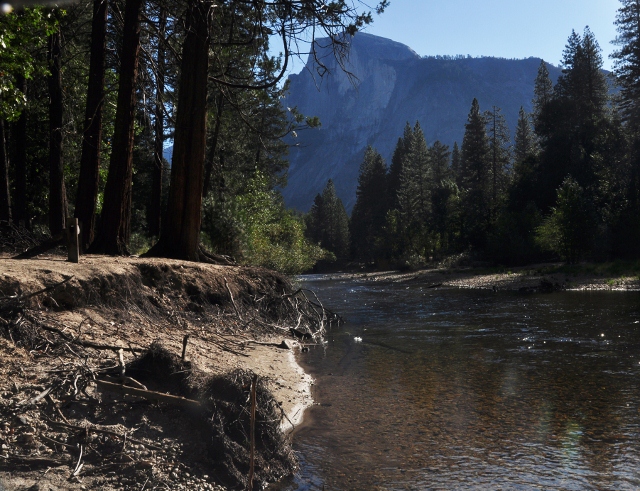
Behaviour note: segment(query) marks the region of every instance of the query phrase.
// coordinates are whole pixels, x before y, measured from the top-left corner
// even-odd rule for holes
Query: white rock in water
[[[354,341],[357,342],[362,342],[362,338],[360,337],[354,337]]]

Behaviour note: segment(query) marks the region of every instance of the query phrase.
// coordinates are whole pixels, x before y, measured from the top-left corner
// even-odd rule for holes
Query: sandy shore
[[[594,290],[605,291],[640,291],[640,279],[637,271],[616,270],[614,266],[605,265],[600,267],[594,265],[578,266],[567,266],[560,263],[546,263],[536,265],[508,268],[436,268],[407,272],[391,271],[363,273],[347,273],[327,275],[334,278],[352,279],[356,281],[391,282],[418,282],[428,287],[440,287],[521,291],[545,291],[562,290],[585,291]]]
[[[260,376],[268,378],[271,382],[272,392],[274,396],[282,406],[286,415],[281,425],[282,431],[289,432],[302,422],[305,410],[313,404],[313,399],[311,393],[311,388],[314,383],[313,378],[303,370],[297,361],[293,350],[284,350],[272,347],[258,346],[252,350],[251,357],[236,360],[237,366],[243,368],[251,370]],[[289,339],[288,344],[292,345],[294,350],[299,349],[296,341]]]

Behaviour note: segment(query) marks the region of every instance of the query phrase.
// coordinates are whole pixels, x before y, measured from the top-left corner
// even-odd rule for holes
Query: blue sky
[[[449,55],[496,56],[510,58],[540,57],[553,64],[559,64],[566,41],[573,28],[580,34],[588,24],[602,48],[606,68],[610,68],[611,60],[607,57],[615,47],[611,43],[616,34],[614,23],[617,10],[621,4],[618,0],[397,0],[391,0],[389,8],[380,16],[375,16],[374,23],[366,30],[371,34],[389,38],[410,46],[420,55]]]
[[[610,43],[616,36],[614,21],[620,4],[619,0],[408,0],[390,0],[390,5],[381,16],[374,16],[374,23],[366,29],[368,33],[392,39],[407,45],[421,55],[452,55],[491,56],[514,58],[540,57],[555,65],[559,65],[567,39],[573,28],[580,34],[588,24],[602,48],[605,69],[611,69],[610,53],[616,48]],[[296,59],[291,71],[299,72],[303,65]],[[376,0],[369,0],[371,6]]]

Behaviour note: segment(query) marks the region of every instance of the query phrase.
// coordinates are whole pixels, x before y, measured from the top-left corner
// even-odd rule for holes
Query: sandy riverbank
[[[632,268],[613,264],[568,266],[560,263],[541,264],[509,268],[431,268],[405,272],[393,271],[358,273],[345,273],[328,275],[357,281],[390,282],[418,282],[428,287],[441,287],[525,291],[533,292],[538,291],[568,290],[579,291],[603,290],[618,291],[640,291],[640,280],[638,272]]]

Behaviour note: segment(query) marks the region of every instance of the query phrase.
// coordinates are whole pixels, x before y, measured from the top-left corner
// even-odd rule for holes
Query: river
[[[640,490],[640,294],[619,292],[561,292],[542,294],[451,289],[431,289],[417,283],[381,283],[349,280],[327,276],[303,276],[301,285],[316,291],[326,307],[343,315],[348,323],[330,330],[326,344],[301,355],[300,362],[316,379],[314,396],[318,404],[306,412],[304,425],[295,433],[294,446],[300,460],[300,473],[280,486],[279,490],[531,490]]]

